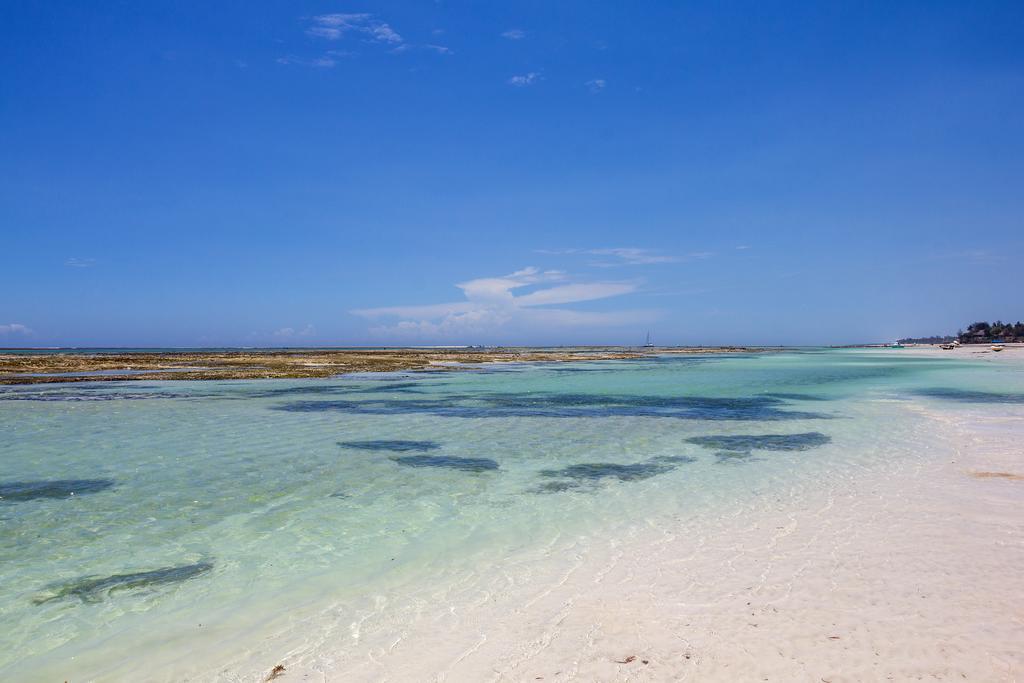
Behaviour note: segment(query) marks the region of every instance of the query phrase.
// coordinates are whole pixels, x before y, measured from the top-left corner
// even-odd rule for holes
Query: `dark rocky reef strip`
[[[390,458],[396,463],[403,466],[419,468],[436,468],[451,469],[474,473],[498,470],[499,466],[497,462],[491,459],[481,458],[466,458],[450,456],[438,456],[416,455],[414,456],[402,456]]]
[[[776,435],[738,435],[704,436],[686,438],[687,442],[713,449],[728,451],[744,451],[757,450],[780,451],[803,451],[822,446],[832,441],[830,436],[817,432]]]
[[[829,398],[816,395],[796,393],[776,392],[762,394],[765,396],[786,400],[812,401],[817,402],[822,402],[832,400]]]
[[[716,459],[719,464],[744,462],[754,459],[752,451],[804,451],[819,447],[831,442],[831,437],[818,432],[777,435],[725,435],[690,437],[686,442],[717,450]]]
[[[557,470],[542,470],[539,474],[544,477],[557,478],[563,478],[578,481],[597,481],[608,478],[615,479],[619,481],[635,481],[650,478],[670,471],[674,468],[667,463],[646,462],[630,464],[602,463],[582,463],[573,465]]]
[[[436,450],[441,446],[435,441],[416,440],[365,440],[363,441],[341,441],[337,444],[344,448],[360,450],[377,451],[389,451],[400,452]]]
[[[46,587],[48,591],[32,600],[36,605],[63,599],[74,598],[80,599],[83,603],[93,603],[98,602],[115,591],[124,590],[136,590],[182,582],[209,572],[214,568],[212,562],[200,562],[193,564],[168,567],[147,571],[124,574],[118,574],[105,577],[86,576],[64,583],[53,584]]]
[[[394,382],[377,384],[370,386],[352,385],[350,380],[345,384],[303,384],[296,386],[253,391],[246,393],[246,398],[285,398],[296,395],[351,395],[385,393],[394,393],[409,394],[424,393],[420,390],[421,382]],[[431,382],[431,386],[438,386],[437,382]]]
[[[110,479],[73,479],[69,480],[48,480],[7,482],[0,484],[0,501],[12,502],[39,499],[54,499],[96,493],[114,487],[115,481]]]
[[[195,395],[163,391],[111,391],[112,387],[93,388],[80,386],[73,389],[55,389],[33,390],[28,391],[21,389],[0,391],[0,401],[77,402],[94,401],[142,400],[161,399],[191,398]]]
[[[708,420],[769,421],[804,419],[830,419],[829,415],[811,412],[787,410],[783,399],[766,396],[729,398],[692,396],[676,397],[592,394],[525,394],[492,393],[482,394],[440,395],[435,399],[311,400],[287,402],[273,409],[291,412],[320,412],[335,411],[353,414],[376,415],[424,414],[460,418],[550,417],[557,418],[626,416]]]
[[[556,493],[593,486],[604,480],[614,480],[622,482],[639,481],[670,472],[680,465],[696,462],[696,459],[688,456],[658,456],[643,462],[629,464],[611,463],[579,463],[559,469],[540,470],[539,476],[558,480],[545,482],[536,487],[532,492],[539,493]]]
[[[931,388],[919,390],[914,393],[919,396],[968,403],[999,404],[1024,404],[1024,394],[965,390],[950,388]]]

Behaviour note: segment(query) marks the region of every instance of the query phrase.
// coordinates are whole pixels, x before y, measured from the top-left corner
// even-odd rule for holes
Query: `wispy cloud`
[[[331,13],[314,16],[306,32],[310,36],[332,40],[338,40],[350,33],[356,33],[361,35],[369,41],[396,45],[403,42],[403,38],[386,23],[375,18],[371,13]]]
[[[986,248],[968,248],[966,249],[947,251],[933,251],[929,254],[929,258],[935,260],[942,260],[946,259],[970,263],[981,264],[1001,261],[1006,258],[1004,254],[992,249]]]
[[[501,34],[502,37],[511,40],[521,40],[526,37],[526,32],[520,29],[514,28],[506,31]]]
[[[695,288],[664,290],[651,290],[645,291],[645,295],[650,296],[666,297],[683,296],[692,296],[709,293],[714,290],[704,287],[693,287]]]
[[[65,265],[69,267],[84,268],[88,268],[95,265],[95,259],[91,258],[86,258],[70,257],[65,261]]]
[[[531,85],[538,81],[541,77],[539,73],[535,72],[530,72],[526,74],[513,76],[507,80],[507,84],[517,87],[523,87]]]
[[[452,50],[446,46],[434,43],[424,44],[409,42],[386,22],[369,13],[329,13],[306,18],[305,34],[317,42],[322,41],[336,42],[350,37],[361,39],[362,43],[380,48],[387,47],[391,53],[401,53],[419,50],[447,55],[453,54]],[[352,52],[345,50],[328,50],[319,57],[307,58],[292,54],[276,59],[279,64],[326,68],[334,67],[338,62],[338,57],[351,56]],[[439,31],[433,31],[434,35],[438,35]]]
[[[600,92],[604,90],[606,86],[606,80],[599,78],[587,81],[585,84],[592,93],[596,93]]]
[[[650,311],[621,311],[599,312],[559,308],[555,306],[610,298],[636,292],[639,286],[633,282],[569,282],[567,273],[556,270],[542,271],[531,266],[504,276],[473,279],[456,285],[463,293],[466,300],[446,303],[416,306],[396,306],[354,310],[353,314],[370,319],[398,318],[396,322],[372,328],[375,335],[410,339],[459,341],[474,337],[493,336],[517,330],[561,329],[574,327],[617,326],[650,321],[654,316]],[[517,296],[516,291],[533,287],[533,291]]]
[[[515,302],[520,306],[531,306],[573,303],[607,298],[635,292],[637,288],[634,283],[596,282],[598,283],[572,284],[563,285],[541,290],[515,298]]]
[[[0,335],[5,336],[13,336],[17,335],[22,336],[28,336],[33,334],[33,330],[25,325],[18,323],[11,323],[7,324],[0,324]]]
[[[713,252],[692,252],[681,255],[666,254],[660,251],[652,249],[635,247],[615,247],[613,248],[566,249],[547,249],[537,250],[538,253],[551,254],[573,254],[606,257],[602,260],[592,261],[590,265],[601,267],[607,267],[627,265],[647,265],[690,261],[707,259],[713,256]]]
[[[279,329],[272,333],[275,338],[282,339],[289,339],[309,337],[316,333],[313,324],[307,324],[305,327],[297,330],[291,327],[286,327]]]
[[[394,53],[398,53],[409,52],[415,50],[422,50],[434,52],[440,54],[450,55],[455,53],[451,49],[445,46],[433,44],[417,44],[403,43],[391,51]]]
[[[329,53],[322,56],[309,59],[304,59],[291,55],[276,59],[277,63],[285,65],[296,65],[323,68],[331,68],[337,65],[337,61],[334,54]]]
[[[989,249],[970,249],[957,253],[954,257],[976,263],[984,263],[998,261],[1005,259],[1004,255],[995,252]]]
[[[616,248],[602,248],[585,250],[586,254],[615,257],[625,264],[632,265],[644,265],[679,262],[681,258],[677,256],[664,254],[652,249],[629,247],[620,247]]]

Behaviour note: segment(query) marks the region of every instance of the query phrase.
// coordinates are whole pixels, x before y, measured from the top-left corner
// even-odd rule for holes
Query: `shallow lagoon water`
[[[360,623],[363,598],[383,595],[396,604],[425,587],[495,568],[554,540],[619,533],[631,526],[737,507],[780,491],[792,496],[827,479],[892,458],[916,458],[929,442],[915,405],[979,411],[1017,403],[1024,394],[1024,375],[983,358],[922,358],[886,350],[807,352],[548,365],[489,366],[464,373],[404,373],[331,379],[73,384],[0,388],[0,485],[45,492],[0,499],[0,671],[24,680],[101,677],[126,678],[158,663],[255,649],[275,618],[338,604],[343,623]],[[90,599],[48,599],[64,590]],[[91,482],[86,495],[74,494],[75,482]]]

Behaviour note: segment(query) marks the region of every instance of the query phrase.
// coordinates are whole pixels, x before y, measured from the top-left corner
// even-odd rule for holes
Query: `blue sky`
[[[976,319],[1024,318],[1019,274],[1024,251],[1024,3],[1017,2],[364,2],[71,3],[56,1],[3,3],[0,19],[0,345],[251,345],[640,343],[648,329],[658,344],[843,343],[952,331]]]

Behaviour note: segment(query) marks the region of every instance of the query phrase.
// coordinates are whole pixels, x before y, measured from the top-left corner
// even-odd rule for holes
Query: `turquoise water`
[[[1018,366],[983,357],[925,358],[888,350],[845,350],[541,365],[502,365],[451,373],[396,373],[318,380],[91,383],[0,388],[0,671],[21,680],[51,680],[55,677],[136,679],[148,658],[167,663],[230,645],[234,656],[254,644],[284,610],[297,616],[322,604],[356,605],[363,595],[385,593],[398,597],[470,567],[491,567],[560,536],[611,532],[633,522],[734,506],[778,490],[799,490],[841,472],[916,454],[928,439],[915,405],[986,411],[1024,403],[1024,375]]]

